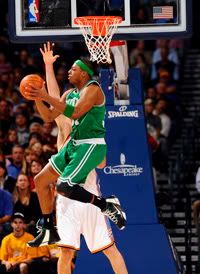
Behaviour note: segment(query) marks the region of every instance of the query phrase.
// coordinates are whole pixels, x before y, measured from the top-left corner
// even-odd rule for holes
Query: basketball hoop
[[[117,30],[118,25],[122,22],[122,18],[118,16],[86,16],[84,17],[80,17],[74,18],[74,24],[78,25],[82,31],[84,38],[90,54],[90,60],[94,62],[95,61],[98,63],[111,63],[112,61],[110,57],[110,43],[112,39],[113,35]]]

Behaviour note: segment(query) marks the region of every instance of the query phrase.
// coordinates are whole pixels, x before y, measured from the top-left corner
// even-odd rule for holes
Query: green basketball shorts
[[[59,152],[51,157],[49,161],[54,170],[60,175],[59,181],[63,182],[67,182],[71,187],[77,184],[84,185],[87,175],[103,161],[106,155],[106,144],[91,144],[85,143],[77,145],[73,145],[73,140],[70,140]]]

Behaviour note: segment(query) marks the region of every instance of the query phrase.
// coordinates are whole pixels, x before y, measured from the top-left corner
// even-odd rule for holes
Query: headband
[[[77,65],[84,71],[87,72],[90,77],[92,77],[94,75],[94,71],[90,68],[83,62],[80,60],[76,60],[75,63]]]

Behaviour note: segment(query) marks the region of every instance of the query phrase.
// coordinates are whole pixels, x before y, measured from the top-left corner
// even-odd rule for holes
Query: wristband
[[[79,60],[76,60],[75,63],[77,65],[84,71],[87,72],[90,77],[92,77],[94,75],[94,71],[86,65],[83,61]]]
[[[75,107],[73,105],[69,104],[68,103],[63,113],[65,116],[70,118],[73,114]]]

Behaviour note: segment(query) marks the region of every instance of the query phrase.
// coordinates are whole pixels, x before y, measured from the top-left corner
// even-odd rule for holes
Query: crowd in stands
[[[39,115],[32,101],[28,101],[22,97],[19,91],[20,80],[26,75],[32,73],[38,73],[44,77],[44,67],[39,51],[39,45],[17,45],[9,43],[3,1],[0,16],[1,25],[0,34],[0,228],[1,258],[0,273],[36,273],[37,269],[40,269],[38,273],[42,273],[41,268],[48,269],[48,273],[55,273],[57,256],[59,251],[56,247],[43,247],[31,251],[25,244],[36,235],[36,222],[42,216],[34,184],[34,177],[47,162],[50,156],[56,152],[56,143],[57,129],[55,124],[44,122]],[[178,89],[180,78],[180,66],[182,49],[182,43],[178,40],[169,41],[165,40],[151,41],[128,41],[129,63],[131,68],[140,68],[144,82],[144,103],[149,141],[152,151],[153,165],[158,172],[167,172],[167,160],[169,148],[173,141],[178,130],[178,126],[181,115]],[[55,48],[60,57],[55,66],[56,76],[60,87],[61,93],[68,88],[67,72],[73,61],[82,55],[80,43],[72,43],[67,46],[61,43]]]

